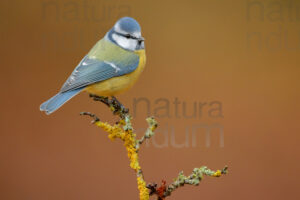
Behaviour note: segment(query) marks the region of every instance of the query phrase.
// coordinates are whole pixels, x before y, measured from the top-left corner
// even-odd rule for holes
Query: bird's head
[[[106,38],[112,42],[123,48],[127,50],[133,51],[137,50],[144,49],[144,39],[141,34],[141,28],[138,22],[134,19],[130,17],[124,17],[119,20],[116,23],[111,30],[107,33]]]

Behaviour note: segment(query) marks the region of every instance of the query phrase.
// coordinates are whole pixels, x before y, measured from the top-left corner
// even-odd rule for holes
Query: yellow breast
[[[137,80],[143,70],[145,66],[146,60],[145,50],[139,50],[134,52],[140,56],[139,64],[136,70],[128,74],[122,76],[111,78],[110,79],[93,84],[85,88],[85,90],[89,93],[94,94],[100,96],[113,96],[124,92],[131,88]]]

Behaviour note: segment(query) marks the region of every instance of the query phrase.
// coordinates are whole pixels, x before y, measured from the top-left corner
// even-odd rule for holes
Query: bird
[[[144,39],[141,34],[141,28],[139,23],[134,19],[130,17],[123,17],[117,21],[111,29],[106,33],[104,37],[97,42],[83,59],[79,63],[63,85],[58,93],[54,96],[40,105],[40,110],[49,115],[58,109],[76,95],[83,91],[90,93],[88,94],[104,97],[113,97],[126,91],[132,87],[135,84],[145,67],[146,61],[146,57]]]

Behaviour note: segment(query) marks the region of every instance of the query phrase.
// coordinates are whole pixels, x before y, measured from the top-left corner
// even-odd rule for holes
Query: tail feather
[[[80,92],[84,88],[80,88],[78,89],[69,91],[61,93],[61,92],[57,94],[45,102],[40,105],[40,109],[41,111],[45,111],[48,115],[52,113],[62,106],[65,103]]]

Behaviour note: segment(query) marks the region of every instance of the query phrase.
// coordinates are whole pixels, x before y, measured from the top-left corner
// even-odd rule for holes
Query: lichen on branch
[[[83,112],[79,114],[86,115],[92,117],[93,119],[92,123],[101,128],[107,133],[109,138],[113,141],[116,139],[122,140],[127,151],[127,154],[130,161],[130,167],[134,170],[136,174],[140,200],[148,200],[152,195],[156,195],[158,200],[162,200],[171,195],[172,192],[178,188],[186,184],[193,185],[198,185],[201,180],[202,180],[204,175],[209,176],[215,177],[219,177],[223,174],[227,174],[227,166],[222,170],[213,171],[204,166],[205,167],[195,168],[190,176],[184,176],[182,171],[178,176],[172,184],[166,185],[166,181],[162,181],[162,185],[157,189],[157,184],[153,183],[149,184],[146,184],[143,173],[142,169],[139,163],[139,154],[138,154],[140,147],[145,140],[151,138],[155,134],[155,130],[158,125],[156,120],[152,117],[147,118],[148,127],[144,135],[139,140],[137,137],[132,126],[131,121],[132,119],[127,108],[125,108],[114,96],[110,99],[106,97],[101,97],[94,95],[90,95],[95,101],[99,101],[103,103],[109,107],[112,111],[114,115],[118,115],[120,119],[116,124],[112,125],[106,122],[102,122],[96,115],[89,112]]]

